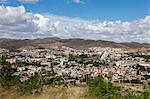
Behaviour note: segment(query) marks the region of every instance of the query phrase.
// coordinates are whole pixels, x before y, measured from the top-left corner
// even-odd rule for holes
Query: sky
[[[68,38],[80,38],[87,39],[102,40],[106,40],[118,42],[135,42],[150,43],[150,0],[0,0],[0,38],[26,39],[30,39],[50,37],[58,37],[67,39]]]

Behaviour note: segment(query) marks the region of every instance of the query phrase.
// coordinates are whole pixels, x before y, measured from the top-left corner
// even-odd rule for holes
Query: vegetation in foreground
[[[125,90],[120,87],[116,86],[115,86],[111,83],[106,81],[100,76],[98,76],[98,77],[91,81],[90,81],[88,85],[89,91],[90,96],[97,97],[95,98],[102,99],[150,99],[150,93],[149,88],[145,88],[143,92],[139,93],[134,92],[133,94],[132,90]]]
[[[139,92],[132,92],[132,90],[125,90],[119,86],[115,86],[111,83],[106,81],[100,76],[98,76],[98,77],[89,81],[87,85],[88,85],[88,91],[84,94],[88,94],[85,97],[85,99],[87,98],[89,99],[93,98],[100,99],[150,99],[150,94],[149,90],[150,84],[143,92],[137,93]],[[18,77],[9,77],[9,76],[5,74],[1,74],[1,88],[2,86],[4,89],[8,89],[14,86],[18,86],[19,87],[19,91],[23,94],[32,93],[34,92],[39,94],[43,92],[45,90],[42,90],[44,86],[48,85],[52,87],[54,86],[58,86],[62,87],[62,86],[67,88],[68,87],[64,85],[66,84],[62,84],[61,81],[62,80],[61,77],[60,77],[46,81],[42,79],[39,78],[41,77],[37,75],[24,82],[18,82],[20,81],[16,78]],[[2,80],[3,79],[3,82]]]

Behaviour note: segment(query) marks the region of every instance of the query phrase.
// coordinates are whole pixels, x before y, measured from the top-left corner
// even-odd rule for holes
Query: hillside
[[[20,92],[19,94],[18,91],[13,89],[6,91],[8,90],[1,92],[0,93],[0,99],[87,99],[85,95],[87,94],[87,87],[73,87],[69,88],[63,87],[45,87],[41,93],[39,94],[25,94],[23,96]]]
[[[56,46],[62,46],[62,45],[78,49],[85,49],[89,47],[107,47],[124,48],[142,48],[140,47],[150,48],[150,44],[144,43],[131,42],[127,43],[118,43],[109,41],[99,40],[92,40],[76,39],[68,39],[52,38],[37,39],[31,40],[27,39],[23,40],[15,39],[7,39],[3,38],[1,39],[0,40],[0,48],[5,48],[11,50],[12,50],[24,47],[37,47],[48,48]]]

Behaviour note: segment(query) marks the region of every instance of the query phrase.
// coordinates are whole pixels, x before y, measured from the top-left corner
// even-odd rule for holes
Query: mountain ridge
[[[35,47],[39,47],[48,48],[48,46],[66,46],[77,49],[83,49],[91,47],[106,47],[123,48],[142,48],[142,47],[146,48],[150,48],[150,44],[146,43],[130,42],[125,42],[119,43],[111,41],[101,40],[91,40],[75,38],[76,39],[63,39],[56,37],[52,37],[50,38],[46,38],[30,39],[14,39],[4,38],[0,38],[0,48],[5,48],[11,50],[17,49],[27,46]]]

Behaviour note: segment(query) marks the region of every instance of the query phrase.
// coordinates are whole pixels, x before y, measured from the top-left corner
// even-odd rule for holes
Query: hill
[[[19,49],[17,48],[32,47],[36,47],[36,48],[40,47],[45,48],[49,48],[59,46],[66,46],[78,49],[85,49],[89,47],[106,47],[123,48],[140,48],[144,47],[146,48],[150,48],[150,44],[146,43],[129,42],[118,43],[110,41],[98,40],[92,40],[76,39],[68,39],[52,38],[36,39],[33,40],[29,39],[23,39],[25,40],[17,39],[11,39],[1,38],[0,41],[0,48],[5,48],[10,50]]]

